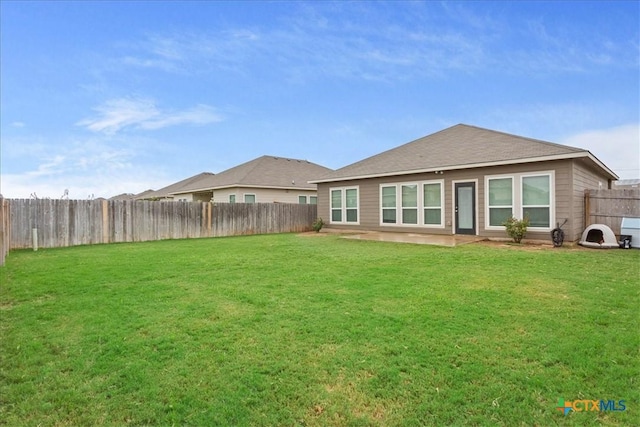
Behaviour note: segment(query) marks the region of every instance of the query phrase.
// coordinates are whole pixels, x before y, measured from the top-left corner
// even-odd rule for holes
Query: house
[[[504,221],[511,216],[531,219],[526,238],[550,240],[550,231],[566,219],[564,227],[566,241],[577,241],[584,228],[584,189],[610,188],[618,176],[587,150],[547,142],[467,125],[459,124],[339,169],[311,182],[318,185],[318,215],[325,218],[328,228],[338,228],[437,234],[466,234],[492,238],[506,238]]]
[[[619,180],[614,183],[614,189],[631,189],[640,188],[640,179],[625,179],[623,180]]]
[[[170,192],[170,196],[177,200],[200,200],[221,203],[229,202],[248,203],[292,203],[315,204],[317,200],[317,186],[308,182],[312,178],[326,174],[332,170],[306,160],[295,159],[265,155],[214,175],[207,176],[184,185]]]
[[[214,176],[214,174],[209,172],[202,172],[202,173],[192,176],[157,190],[148,190],[134,197],[137,200],[175,201],[179,201],[181,199],[173,197],[173,192],[178,191],[185,187],[186,187],[210,177]]]

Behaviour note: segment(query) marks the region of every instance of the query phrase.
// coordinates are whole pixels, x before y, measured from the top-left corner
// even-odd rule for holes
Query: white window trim
[[[490,225],[490,216],[489,193],[489,180],[502,179],[509,178],[512,182],[512,204],[508,206],[504,205],[493,206],[491,207],[498,208],[512,208],[512,215],[516,216],[516,187],[518,184],[516,178],[518,174],[504,174],[498,175],[485,176],[485,229],[490,230],[505,230],[505,226],[494,226]]]
[[[229,194],[228,197],[228,202],[231,203],[235,203],[237,202],[237,198],[235,193],[231,194]],[[230,199],[233,197],[233,200]]]
[[[524,207],[522,201],[523,197],[522,192],[522,188],[523,178],[539,176],[549,176],[550,194],[549,217],[549,227],[527,227],[531,231],[551,231],[555,226],[555,212],[556,208],[555,203],[555,171],[551,170],[547,171],[542,171],[526,172],[509,174],[485,176],[485,230],[505,230],[505,226],[489,226],[489,180],[493,179],[508,178],[512,178],[512,200],[513,206],[512,210],[514,218],[522,219]]]
[[[356,225],[360,225],[360,193],[359,186],[348,186],[344,187],[333,187],[329,189],[329,212],[330,224],[337,224]],[[353,222],[347,222],[346,190],[350,190],[354,189],[357,191],[356,208],[357,221]],[[332,191],[341,191],[341,215],[342,221],[333,221],[333,217],[332,213],[334,209],[333,210],[332,203]]]
[[[531,205],[527,207],[549,207],[549,227],[537,227],[529,226],[528,229],[534,231],[551,231],[555,226],[555,176],[554,171],[546,171],[544,172],[522,173],[519,178],[519,189],[522,198],[523,186],[523,182],[524,178],[540,176],[549,176],[549,205]],[[519,211],[519,218],[523,218],[524,214],[524,205],[521,200]]]
[[[243,203],[251,203],[251,202],[246,202],[246,196],[253,196],[254,198],[254,202],[252,202],[253,203],[258,203],[257,198],[255,193],[243,193]]]
[[[383,183],[379,185],[379,225],[386,227],[407,227],[436,228],[441,229],[445,228],[445,192],[444,179],[440,180],[431,180],[393,183]],[[440,219],[440,224],[424,224],[424,211],[426,207],[424,205],[424,184],[440,184],[440,208],[441,212]],[[402,213],[403,209],[414,209],[412,208],[402,208],[402,185],[417,185],[417,198],[418,224],[408,224],[402,223]],[[392,207],[382,207],[382,191],[383,187],[396,187],[396,223],[387,223],[383,222],[383,209],[393,209]]]

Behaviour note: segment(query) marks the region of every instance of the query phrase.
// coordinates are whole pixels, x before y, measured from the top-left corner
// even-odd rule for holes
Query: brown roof
[[[180,187],[171,193],[176,194],[239,186],[296,189],[316,189],[316,185],[308,183],[309,180],[325,175],[332,170],[306,160],[295,159],[265,155],[237,166]]]
[[[503,164],[513,164],[562,158],[589,157],[616,180],[617,176],[586,150],[462,124],[459,124],[344,167],[317,179],[311,182],[327,182],[342,180],[416,173],[428,171],[469,168]]]
[[[172,194],[185,186],[191,185],[191,184],[199,182],[209,177],[214,176],[214,174],[210,172],[202,172],[202,173],[192,176],[177,182],[169,185],[158,190],[152,191],[146,191],[134,197],[138,200],[145,199],[154,199],[172,197]]]

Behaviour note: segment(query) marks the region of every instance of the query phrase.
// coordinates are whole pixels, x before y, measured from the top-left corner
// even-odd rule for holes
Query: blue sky
[[[218,172],[265,154],[309,160],[335,169],[453,125],[464,123],[588,149],[623,178],[640,178],[640,2],[234,2],[33,2],[1,1],[0,10],[1,194],[9,198],[45,197],[60,198],[66,189],[71,198],[104,197],[155,189],[204,171]]]

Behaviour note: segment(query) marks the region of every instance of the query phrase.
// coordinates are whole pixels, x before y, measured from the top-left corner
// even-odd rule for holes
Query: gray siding
[[[609,189],[610,185],[607,177],[590,168],[585,163],[575,160],[572,165],[573,185],[572,193],[569,194],[573,217],[573,221],[564,227],[567,240],[576,241],[581,237],[582,233],[586,227],[584,206],[585,190],[592,189]]]
[[[580,216],[576,217],[576,199],[578,192],[583,195],[583,189],[577,191],[572,183],[575,168],[573,160],[559,160],[555,161],[452,171],[446,171],[441,176],[431,173],[417,174],[318,184],[318,215],[324,218],[328,227],[339,229],[352,229],[422,233],[429,234],[454,234],[453,191],[455,182],[476,181],[477,234],[484,237],[505,238],[506,232],[499,230],[485,230],[485,177],[493,175],[555,171],[555,219],[571,218],[567,225],[581,221]],[[380,184],[431,180],[443,179],[445,196],[444,207],[444,228],[380,226],[380,213],[379,188]],[[360,225],[341,225],[329,224],[330,214],[329,189],[335,187],[360,186]],[[534,232],[530,231],[526,238],[534,239],[550,240],[550,233],[546,231]],[[576,240],[575,231],[578,227],[572,225],[570,229],[566,227],[567,240]],[[592,179],[583,185],[594,185]],[[597,179],[595,183],[595,189],[598,185]]]

